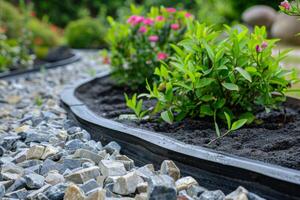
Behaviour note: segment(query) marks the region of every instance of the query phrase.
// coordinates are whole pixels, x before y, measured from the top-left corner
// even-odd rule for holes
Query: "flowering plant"
[[[151,86],[147,85],[148,93],[139,96],[157,100],[154,108],[149,108],[148,113],[156,114],[159,113],[164,121],[171,123],[174,121],[179,121],[187,117],[194,118],[201,118],[205,117],[212,118],[218,139],[241,127],[245,124],[253,122],[255,118],[255,112],[259,109],[263,108],[267,111],[278,107],[279,103],[283,102],[286,98],[285,93],[292,82],[297,80],[294,73],[291,79],[287,79],[285,75],[293,73],[280,67],[280,62],[285,56],[287,52],[282,52],[277,56],[272,55],[272,50],[275,46],[276,40],[268,40],[265,28],[255,28],[254,32],[250,35],[247,28],[243,28],[241,32],[227,27],[227,37],[222,40],[220,34],[211,28],[199,23],[194,23],[188,28],[188,32],[185,40],[179,42],[177,46],[173,46],[176,53],[168,64],[162,64],[160,68],[155,68],[155,73],[159,78],[159,83],[155,83]],[[220,121],[226,122],[229,129],[222,134],[218,125]],[[134,105],[141,107],[138,103]],[[128,103],[131,99],[127,98]],[[135,111],[135,107],[131,108]],[[143,112],[143,116],[147,115]]]
[[[282,12],[288,15],[295,16],[300,16],[300,0],[298,0],[290,2],[287,0],[285,0],[281,2],[279,7]]]
[[[172,49],[170,44],[177,42],[184,38],[184,34],[186,31],[186,21],[192,18],[191,14],[185,11],[178,11],[174,8],[156,8],[154,6],[146,16],[137,15],[133,15],[128,18],[127,23],[119,23],[110,18],[108,19],[111,27],[108,31],[107,38],[111,51],[110,62],[114,70],[113,75],[118,83],[127,85],[133,89],[145,84],[146,78],[149,82],[153,82],[153,74],[155,67],[159,66],[160,61],[169,62],[169,58],[174,52]]]

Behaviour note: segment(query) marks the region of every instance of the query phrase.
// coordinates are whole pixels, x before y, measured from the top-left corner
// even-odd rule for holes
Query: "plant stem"
[[[207,144],[210,145],[214,142],[224,137],[230,133],[232,131],[230,130],[227,131],[222,135],[212,140]]]

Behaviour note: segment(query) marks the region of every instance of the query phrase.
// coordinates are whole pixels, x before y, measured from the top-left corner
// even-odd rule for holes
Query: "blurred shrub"
[[[59,34],[53,31],[51,27],[52,26],[33,18],[29,20],[27,26],[28,30],[31,32],[32,36],[32,41],[34,46],[38,46],[53,47],[59,45],[61,41],[59,37]]]
[[[15,38],[19,36],[21,32],[22,28],[22,24],[23,20],[22,16],[18,9],[9,3],[2,0],[0,0],[0,5],[1,3],[0,10],[0,26],[5,29],[6,29],[6,35],[10,38]]]
[[[80,19],[72,22],[66,27],[65,31],[65,35],[67,42],[71,48],[99,48],[105,46],[104,38],[105,32],[105,30],[103,26],[100,22],[99,20],[88,17],[86,18]]]

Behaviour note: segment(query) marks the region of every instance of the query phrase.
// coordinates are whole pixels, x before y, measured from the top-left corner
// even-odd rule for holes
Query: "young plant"
[[[143,111],[142,108],[143,104],[143,100],[141,98],[138,102],[137,99],[137,94],[134,94],[131,99],[129,98],[127,94],[125,94],[126,104],[129,108],[133,110],[135,114],[138,118],[139,119],[143,119],[143,117],[144,117],[148,114],[148,110]]]
[[[169,123],[175,121],[179,121],[187,117],[196,119],[206,117],[211,118],[214,122],[217,138],[221,138],[231,132],[238,129],[247,123],[252,123],[255,118],[255,112],[259,109],[264,108],[267,112],[278,107],[286,98],[285,93],[293,81],[285,78],[290,72],[280,67],[280,62],[285,56],[287,52],[282,52],[276,56],[271,53],[277,40],[268,40],[265,28],[256,28],[251,35],[245,27],[240,31],[227,27],[226,37],[222,39],[223,35],[204,25],[197,23],[190,23],[186,38],[177,45],[172,46],[176,53],[171,59],[170,64],[163,63],[160,68],[155,68],[155,73],[159,78],[159,83],[154,83],[152,87],[148,84],[146,89],[150,92],[142,96],[157,100],[152,112],[161,114],[162,119]],[[222,135],[219,126],[220,121],[227,122],[228,130]]]
[[[110,60],[113,70],[113,75],[116,81],[120,84],[126,85],[134,89],[145,85],[146,78],[151,83],[154,79],[153,74],[155,67],[159,66],[159,62],[162,60],[168,63],[169,62],[169,58],[174,53],[169,43],[176,43],[182,39],[186,30],[186,21],[192,18],[191,14],[184,11],[178,11],[173,8],[154,8],[154,6],[146,16],[144,16],[135,14],[129,17],[126,23],[119,23],[110,18],[108,18],[111,28],[108,30],[107,39],[111,51]],[[138,11],[133,6],[133,10]]]

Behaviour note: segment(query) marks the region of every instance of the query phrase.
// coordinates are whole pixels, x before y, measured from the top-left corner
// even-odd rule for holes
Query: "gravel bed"
[[[233,200],[237,199],[246,200],[258,200],[263,199],[241,187],[229,194],[225,194],[220,190],[210,191],[204,188],[192,177],[182,177],[178,168],[173,161],[167,160],[162,163],[160,169],[156,171],[151,163],[141,167],[135,166],[134,161],[124,155],[120,154],[121,148],[116,142],[112,141],[104,146],[98,141],[90,140],[90,134],[76,125],[73,121],[67,119],[66,112],[59,106],[59,94],[66,85],[77,81],[82,78],[88,77],[108,67],[101,64],[98,52],[79,52],[84,58],[80,62],[56,69],[34,73],[29,76],[5,81],[0,79],[0,199],[6,200],[23,199],[52,200],[87,200],[122,199],[185,200],[193,199],[204,200]]]

